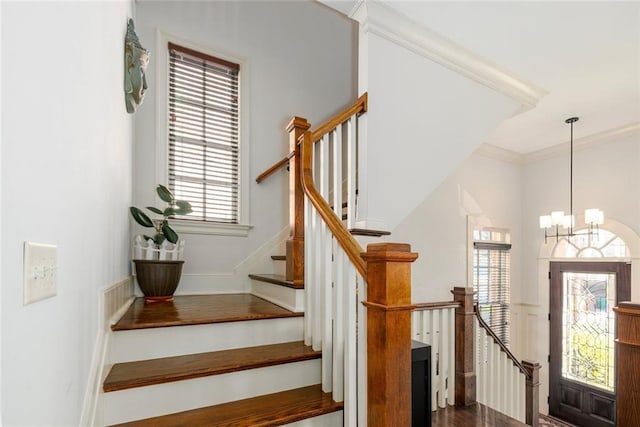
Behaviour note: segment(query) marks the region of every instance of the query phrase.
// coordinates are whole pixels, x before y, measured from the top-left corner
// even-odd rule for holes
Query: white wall
[[[454,286],[467,286],[467,253],[468,249],[467,226],[467,216],[472,215],[482,225],[509,229],[511,233],[512,249],[512,269],[511,273],[513,292],[511,301],[518,301],[518,292],[520,280],[520,255],[522,251],[521,226],[521,166],[514,163],[487,157],[476,152],[468,158],[409,215],[392,233],[390,240],[410,243],[413,251],[420,253],[418,260],[412,264],[412,298],[413,302],[446,301],[453,299],[450,291]]]
[[[6,425],[78,425],[89,372],[89,366],[99,325],[98,296],[102,288],[129,276],[129,220],[127,211],[132,191],[132,118],[125,111],[123,91],[123,46],[127,19],[132,13],[131,2],[2,2],[2,167],[2,422]],[[22,302],[22,254],[24,241],[57,244],[57,296],[25,306]]]
[[[613,219],[629,227],[640,234],[640,138],[638,135],[575,151],[574,156],[574,213],[583,213],[586,208],[599,208],[603,210],[606,218]],[[523,231],[526,244],[523,253],[523,277],[522,290],[524,302],[535,304],[548,301],[541,301],[538,292],[537,278],[538,274],[536,261],[545,236],[538,226],[538,217],[554,210],[569,211],[569,153],[528,164],[523,169]]]
[[[258,186],[255,182],[256,176],[288,153],[288,139],[284,128],[293,115],[305,117],[315,126],[356,100],[355,68],[356,30],[353,23],[344,16],[315,2],[232,1],[200,2],[174,1],[144,1],[136,4],[136,27],[143,45],[152,50],[148,76],[150,90],[136,117],[135,175],[134,202],[144,206],[154,203],[156,147],[167,142],[156,139],[154,128],[165,125],[156,117],[156,90],[155,67],[156,29],[214,51],[222,51],[247,60],[249,64],[250,128],[250,224],[254,226],[247,237],[183,235],[187,242],[183,282],[189,282],[193,289],[216,291],[214,281],[216,273],[227,273],[288,224],[288,173],[282,170]]]

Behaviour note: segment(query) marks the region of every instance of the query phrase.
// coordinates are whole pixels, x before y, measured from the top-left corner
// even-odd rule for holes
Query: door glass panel
[[[613,309],[616,299],[615,292],[616,286],[614,273],[591,273],[563,272],[563,314],[562,351],[562,377],[613,392],[614,388],[614,316]]]

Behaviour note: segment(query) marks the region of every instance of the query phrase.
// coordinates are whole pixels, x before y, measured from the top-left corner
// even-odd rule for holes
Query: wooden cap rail
[[[333,117],[322,124],[315,130],[312,131],[312,141],[315,142],[319,141],[325,134],[334,129],[355,114],[361,114],[367,111],[368,107],[368,94],[365,92],[355,103],[343,110]],[[290,159],[295,155],[295,151],[291,151],[290,153],[267,169],[256,178],[256,182],[260,183],[280,169],[289,163]]]
[[[441,309],[450,308],[457,308],[461,306],[461,303],[456,301],[445,301],[441,302],[428,302],[418,303],[414,304],[414,311],[421,311]]]
[[[474,311],[478,320],[480,325],[500,348],[507,356],[512,362],[527,378],[527,379],[531,379],[531,375],[529,371],[518,360],[511,352],[506,346],[502,340],[498,337],[487,323],[482,318],[479,312],[477,305],[474,305]]]
[[[366,264],[361,255],[364,251],[360,245],[353,237],[342,223],[341,219],[337,216],[316,188],[313,180],[312,161],[312,145],[311,132],[308,131],[303,134],[302,155],[302,183],[305,193],[320,215],[361,276],[366,279]]]
[[[312,142],[317,142],[326,134],[331,131],[354,115],[361,114],[367,111],[368,107],[368,93],[365,92],[354,104],[346,108],[335,116],[319,126],[317,129],[311,131],[312,135]]]

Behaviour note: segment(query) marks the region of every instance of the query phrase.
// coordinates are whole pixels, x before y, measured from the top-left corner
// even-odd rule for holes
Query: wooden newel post
[[[525,404],[525,416],[526,424],[535,427],[539,427],[539,387],[540,383],[539,378],[539,373],[541,366],[538,362],[534,362],[526,360],[522,360],[522,366],[524,367],[528,374],[526,381]]]
[[[305,118],[297,117],[293,117],[286,129],[289,134],[289,141],[290,151],[295,153],[289,162],[290,173],[289,176],[289,196],[290,235],[286,243],[286,280],[292,281],[296,284],[302,284],[304,279],[304,192],[301,179],[302,174],[301,161],[301,147],[297,142],[301,135],[310,128],[310,124]]]
[[[361,255],[367,264],[367,300],[363,303],[367,308],[367,370],[368,392],[368,425],[374,427],[411,426],[411,312],[414,307],[411,303],[411,263],[417,259],[418,254],[410,252],[410,244],[381,243],[368,245],[367,251]]]
[[[473,298],[474,292],[473,288],[461,287],[455,287],[452,292],[454,296],[454,301],[459,302],[461,306],[455,309],[455,402],[456,406],[468,406],[476,403],[476,375],[474,369],[475,364],[474,351],[474,329],[475,315],[473,305]]]

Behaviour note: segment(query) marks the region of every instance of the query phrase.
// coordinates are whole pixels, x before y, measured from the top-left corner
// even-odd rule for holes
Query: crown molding
[[[496,91],[518,102],[522,105],[520,112],[535,107],[542,97],[546,95],[547,91],[524,80],[512,73],[432,31],[389,6],[388,2],[367,0],[361,0],[353,8],[349,17],[359,22],[361,29],[365,32],[374,34],[444,66],[464,76]]]
[[[522,154],[506,149],[493,145],[486,143],[482,143],[475,151],[474,153],[485,157],[510,163],[520,165],[524,163],[524,157]]]
[[[574,140],[574,152],[610,142],[633,136],[640,135],[640,122],[636,122],[614,128],[601,132]],[[524,159],[524,163],[532,163],[551,158],[567,154],[570,149],[570,140],[562,143],[523,155]]]

